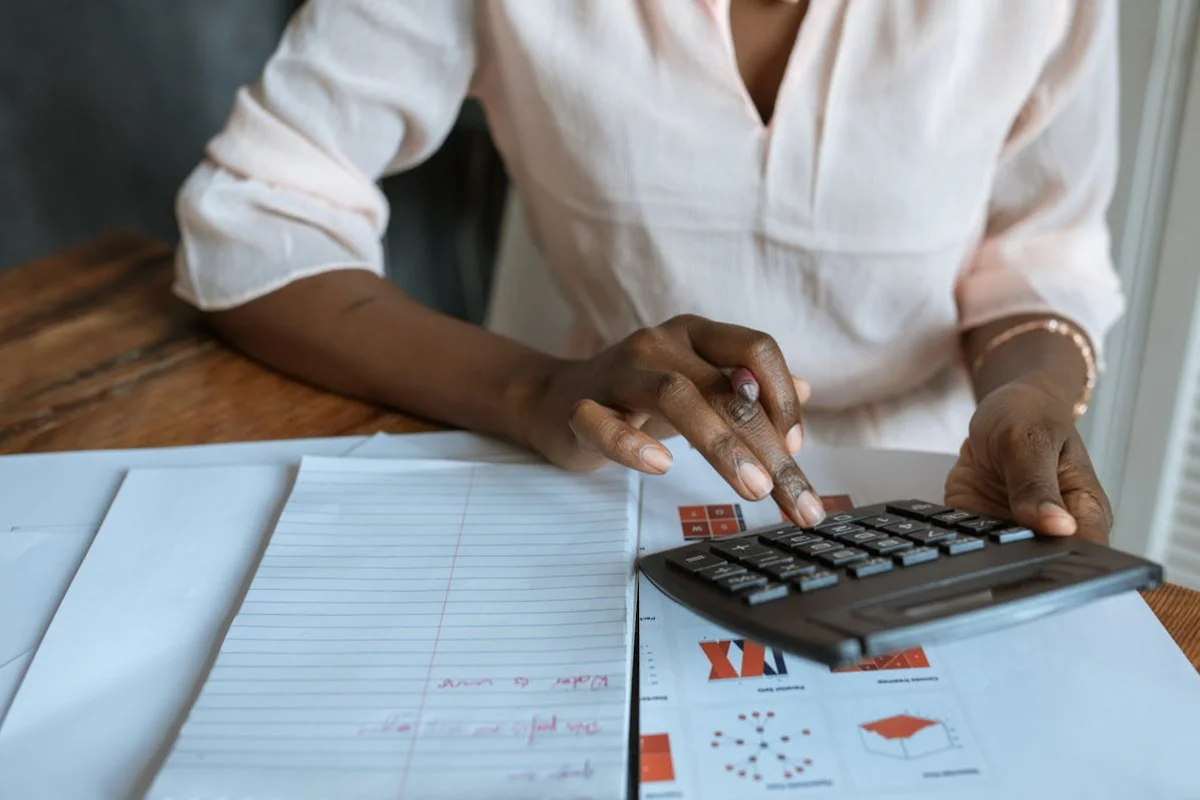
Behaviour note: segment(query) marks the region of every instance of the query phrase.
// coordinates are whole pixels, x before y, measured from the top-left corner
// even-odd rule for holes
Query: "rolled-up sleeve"
[[[382,240],[389,208],[375,182],[382,176],[409,168],[431,155],[446,137],[469,90],[475,64],[474,13],[472,0],[311,0],[295,15],[257,84],[238,91],[227,123],[206,147],[205,158],[183,184],[175,202],[181,238],[177,252],[174,291],[185,300],[207,311],[237,306],[298,279],[328,270],[354,268],[383,274]]]
[[[964,330],[1015,314],[1040,313],[1057,315],[1076,323],[1090,338],[1101,356],[1104,336],[1124,311],[1124,297],[1112,259],[1106,213],[1111,199],[1117,170],[1118,88],[1115,0],[1082,0],[1064,7],[1059,43],[1014,127],[997,166],[984,237],[957,289],[960,321]]]

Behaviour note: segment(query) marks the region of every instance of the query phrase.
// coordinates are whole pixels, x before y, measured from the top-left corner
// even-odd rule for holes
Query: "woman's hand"
[[[542,383],[528,407],[524,424],[529,444],[555,465],[574,470],[590,470],[611,460],[647,474],[662,474],[670,468],[672,457],[660,440],[678,433],[685,437],[742,497],[756,501],[772,496],[793,522],[811,526],[825,517],[822,505],[793,457],[802,447],[802,404],[807,398],[808,386],[792,376],[774,339],[754,330],[691,316],[679,316],[655,328],[642,329],[589,360],[559,362]],[[760,388],[758,400],[752,402],[735,392],[726,373],[739,366],[751,370]]]
[[[946,482],[946,504],[987,515],[1012,519],[1042,535],[1078,535],[1092,542],[1107,543],[1112,525],[1112,512],[1108,498],[1100,485],[1072,416],[1072,409],[1053,391],[1033,377],[1002,385],[985,396],[973,416],[968,437]]]

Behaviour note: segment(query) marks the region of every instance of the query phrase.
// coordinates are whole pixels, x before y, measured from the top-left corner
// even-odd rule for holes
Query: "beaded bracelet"
[[[1065,336],[1075,344],[1085,362],[1086,378],[1081,398],[1073,407],[1074,420],[1077,420],[1086,413],[1097,378],[1097,370],[1093,349],[1087,337],[1075,326],[1063,320],[1055,319],[1043,319],[1020,324],[1001,332],[991,339],[973,362],[972,373],[978,375],[985,358],[994,350],[1021,335],[1036,331],[1044,331]]]

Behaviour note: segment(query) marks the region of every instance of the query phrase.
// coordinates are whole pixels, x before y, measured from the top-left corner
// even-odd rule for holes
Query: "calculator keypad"
[[[886,504],[886,513],[877,513],[880,505],[864,513],[846,512],[830,516],[823,525],[807,530],[786,523],[751,535],[684,547],[666,557],[673,566],[711,584],[753,606],[771,602],[795,592],[806,593],[837,585],[841,571],[858,580],[978,551],[990,545],[999,546],[1035,537],[1031,530],[1004,520],[972,514],[925,501],[913,500]]]

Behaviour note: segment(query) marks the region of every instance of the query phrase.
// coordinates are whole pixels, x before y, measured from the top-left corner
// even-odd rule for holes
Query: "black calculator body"
[[[921,645],[935,644],[997,630],[1122,592],[1157,587],[1164,580],[1160,565],[1074,537],[1042,537],[1009,521],[981,516],[922,500],[906,500],[863,507],[831,515],[822,525],[807,530],[788,524],[687,545],[640,558],[639,567],[649,580],[669,597],[709,621],[758,642],[831,666],[843,666]]]

